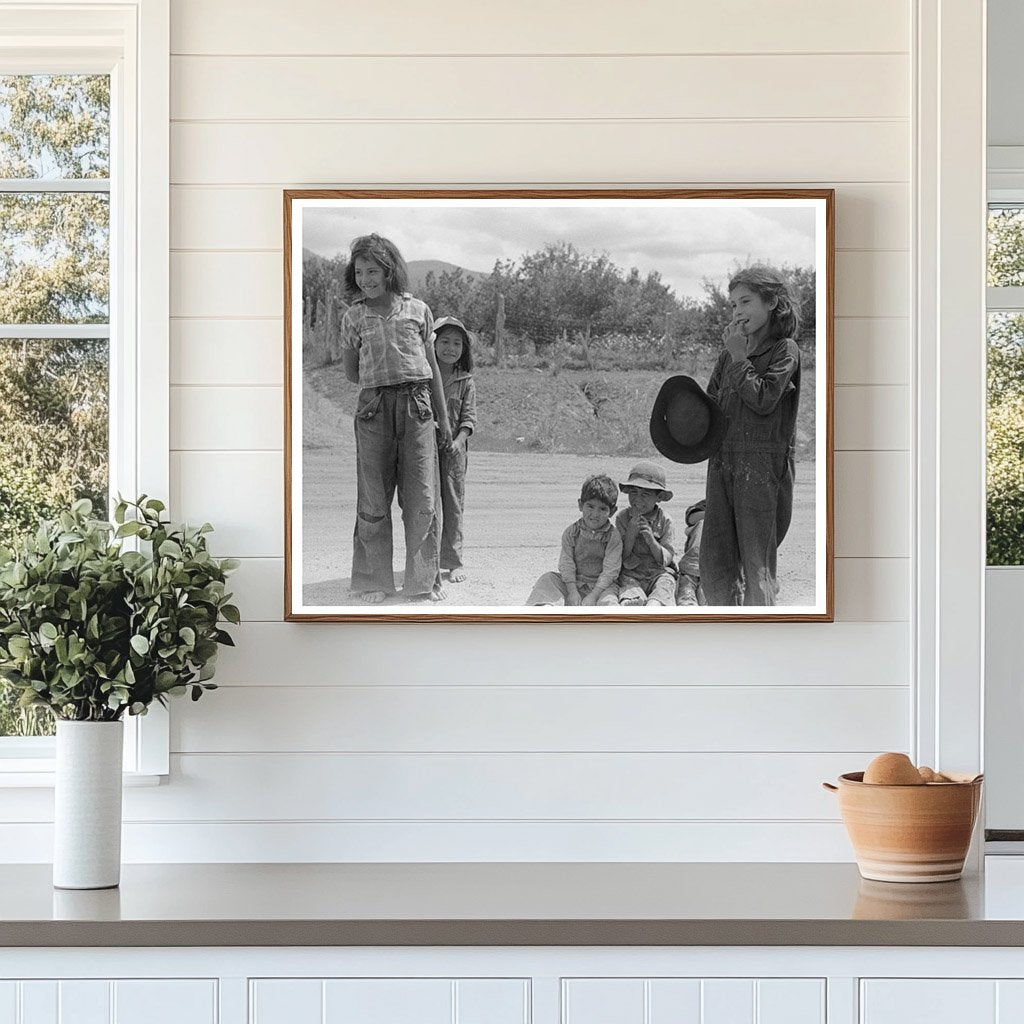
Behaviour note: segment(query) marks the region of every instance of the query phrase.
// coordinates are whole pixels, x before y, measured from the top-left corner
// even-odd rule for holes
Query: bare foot
[[[360,593],[359,597],[362,602],[368,604],[381,604],[386,598],[386,593],[382,591],[370,591]]]
[[[402,595],[403,602],[412,604],[427,603],[437,603],[445,600],[448,596],[443,587],[435,583],[431,592],[411,595]]]
[[[448,577],[449,581],[453,583],[459,583],[464,582],[467,578],[467,572],[462,568],[458,568],[450,571]]]

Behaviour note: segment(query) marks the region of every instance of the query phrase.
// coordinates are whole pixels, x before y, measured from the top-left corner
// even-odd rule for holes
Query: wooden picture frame
[[[285,619],[374,622],[833,621],[834,192],[830,189],[535,189],[508,190],[285,190],[284,201],[285,413]],[[604,498],[593,499],[597,519],[581,520],[581,484],[594,473],[633,487],[634,503],[658,493],[660,469],[673,496],[644,518],[619,492],[610,528],[601,522]],[[452,537],[443,534],[442,482],[449,508],[462,473],[465,506],[447,522],[462,525],[465,582],[436,579],[446,596],[434,601],[425,589],[443,543],[452,567]],[[607,579],[617,542],[625,546],[627,567],[597,605],[532,605],[529,597],[574,598],[570,567],[584,596],[598,564]],[[698,588],[676,589],[681,600],[719,594],[714,605],[613,604],[611,594],[659,600],[671,586],[650,559],[670,559],[677,583],[698,567]],[[468,451],[444,447],[436,389],[447,380],[446,411],[465,417],[469,378],[476,393],[476,420],[451,425]],[[372,233],[389,238],[407,265],[406,299],[385,290],[400,280],[377,243],[367,242],[351,260],[350,243]],[[398,475],[410,521],[409,591],[402,589],[402,495],[383,507]],[[443,317],[459,342],[432,362],[433,323]],[[376,268],[386,282],[380,293],[355,287],[356,270]],[[791,339],[784,336],[787,293],[802,322]],[[392,568],[381,555],[389,513],[395,546]],[[475,355],[473,371],[450,360],[468,344]],[[425,482],[432,471],[437,490],[431,521]],[[772,541],[782,531],[774,578],[770,570]],[[700,531],[695,505],[710,499]],[[442,449],[430,450],[426,422]],[[705,396],[714,374],[715,405]],[[608,481],[587,485],[606,495]],[[631,478],[637,463],[654,464]],[[660,515],[673,519],[674,539]]]

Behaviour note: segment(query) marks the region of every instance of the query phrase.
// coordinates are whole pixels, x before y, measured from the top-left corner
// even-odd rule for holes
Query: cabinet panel
[[[563,1018],[566,1024],[825,1024],[825,985],[822,979],[656,979],[568,979],[563,984]]]
[[[861,1006],[861,1024],[997,1024],[996,1005],[996,981],[985,980],[907,979],[903,980],[869,980],[862,983]]]
[[[0,1024],[16,1024],[17,1002],[18,994],[16,981],[0,981]]]
[[[1002,981],[997,983],[997,1024],[1020,1024],[1024,1019],[1024,981],[1018,980]]]
[[[456,981],[456,1014],[453,1019],[460,1024],[523,1024],[529,1019],[530,986],[527,981],[520,979],[498,980],[473,980]]]
[[[321,1024],[323,1007],[323,982],[318,980],[255,979],[250,982],[250,1024]]]
[[[112,1024],[183,1024],[217,1024],[217,982],[211,979],[163,980],[118,980],[114,986],[115,1009]]]
[[[825,982],[819,979],[764,979],[756,982],[756,1024],[825,1024]]]
[[[26,981],[21,983],[21,1015],[16,1024],[58,1024],[58,985],[56,981]]]
[[[648,991],[648,1004],[650,1008],[650,1024],[701,1024],[701,981],[697,979],[681,979],[659,978],[650,980]]]
[[[563,982],[563,1021],[567,1024],[645,1024],[644,1007],[644,981],[640,979],[568,979]]]
[[[65,980],[58,983],[59,1014],[60,1024],[109,1024],[111,1017],[112,983],[106,980]]]
[[[394,979],[362,980],[327,980],[324,985],[324,1024],[429,1024],[452,1024],[452,985],[450,981],[433,979],[427,980]]]
[[[295,980],[262,978],[250,980],[250,1024],[450,1024],[455,1019],[461,1024],[521,1024],[528,1019],[529,983],[526,979],[317,979]]]
[[[746,979],[710,979],[702,982],[702,1015],[701,1024],[755,1024],[754,1013],[754,982]]]

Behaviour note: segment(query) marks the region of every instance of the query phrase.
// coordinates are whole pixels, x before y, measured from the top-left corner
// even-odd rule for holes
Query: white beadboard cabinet
[[[0,980],[0,1024],[219,1024],[216,979],[94,979],[31,980]]]
[[[861,1024],[1012,1024],[1024,1020],[1024,982],[1019,980],[965,979],[881,979],[862,982],[861,999]]]
[[[106,950],[39,949],[0,950],[0,1024],[1017,1024],[1024,1019],[1024,964],[1016,948],[650,948],[307,948],[110,949]]]

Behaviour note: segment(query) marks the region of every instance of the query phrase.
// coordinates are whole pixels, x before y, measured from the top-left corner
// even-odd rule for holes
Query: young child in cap
[[[665,472],[653,462],[640,462],[631,469],[627,481],[620,483],[620,490],[628,496],[629,508],[621,510],[616,519],[616,527],[622,538],[622,568],[619,578],[619,604],[632,606],[674,606],[676,583],[674,530],[671,519],[659,506],[659,502],[671,501],[673,494],[665,486]]]
[[[618,589],[616,583],[621,564],[622,539],[610,520],[616,508],[618,492],[614,481],[602,474],[588,476],[582,486],[578,506],[582,516],[563,531],[558,571],[543,574],[534,586],[526,602],[527,606],[605,606],[618,604]]]
[[[463,583],[467,577],[463,561],[463,521],[466,473],[468,462],[468,440],[476,426],[476,389],[472,374],[473,362],[471,336],[463,323],[455,317],[441,317],[434,322],[434,345],[453,437],[450,447],[439,449],[441,493],[443,513],[440,555],[440,566],[452,583]]]

